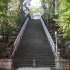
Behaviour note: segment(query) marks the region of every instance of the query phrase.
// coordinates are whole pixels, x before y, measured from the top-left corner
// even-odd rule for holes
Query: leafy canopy
[[[59,15],[58,24],[60,27],[60,31],[61,29],[63,33],[64,31],[64,37],[68,37],[66,36],[70,37],[70,0],[59,0],[59,9],[58,11]]]

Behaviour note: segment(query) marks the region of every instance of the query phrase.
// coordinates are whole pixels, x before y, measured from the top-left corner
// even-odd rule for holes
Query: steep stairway
[[[15,52],[14,61],[14,66],[15,68],[24,67],[33,67],[33,60],[35,60],[36,67],[54,67],[55,65],[55,59],[53,54],[48,40],[45,33],[40,20],[31,20],[33,19],[29,20],[24,33],[19,46],[16,53]]]

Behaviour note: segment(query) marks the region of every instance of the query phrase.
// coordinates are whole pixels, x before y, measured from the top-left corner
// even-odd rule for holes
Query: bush
[[[5,50],[7,47],[8,46],[4,43],[0,43],[0,57],[1,59],[2,54]]]

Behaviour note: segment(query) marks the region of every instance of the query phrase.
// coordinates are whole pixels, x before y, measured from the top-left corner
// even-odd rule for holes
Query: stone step
[[[54,55],[53,54],[48,40],[44,31],[41,23],[40,20],[30,20],[28,23],[22,38],[19,46],[16,53],[15,52],[14,62],[14,66],[15,68],[18,67],[16,68],[21,67],[33,67],[33,62],[35,56],[36,63],[36,67],[54,67],[55,65]],[[35,51],[35,55],[34,53]]]
[[[46,60],[42,59],[35,59],[36,64],[38,61],[38,63],[41,62],[48,63],[46,62],[51,63],[49,62],[54,63],[54,60],[48,60],[44,59]],[[25,59],[27,60],[24,59],[22,60],[17,60],[13,61],[17,63],[18,62],[33,62],[34,59]]]

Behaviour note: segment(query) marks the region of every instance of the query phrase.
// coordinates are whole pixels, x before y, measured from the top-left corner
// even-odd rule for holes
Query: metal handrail
[[[57,58],[57,51],[56,47],[57,49],[56,45],[55,45],[53,40],[45,24],[42,18],[41,19],[42,25],[46,34],[47,37],[50,43],[52,50],[52,51],[54,54],[55,58]]]
[[[15,40],[14,45],[13,43],[13,48],[14,48],[12,53],[10,57],[10,58],[14,57],[14,53],[16,52],[18,47],[23,34],[26,26],[29,19],[30,18],[27,18],[24,23],[16,39]]]

